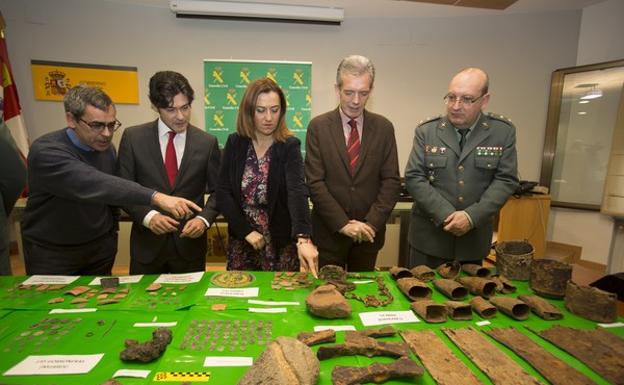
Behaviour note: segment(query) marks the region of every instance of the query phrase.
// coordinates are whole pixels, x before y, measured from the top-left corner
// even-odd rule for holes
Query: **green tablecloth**
[[[253,272],[256,280],[247,287],[259,287],[257,300],[298,302],[298,305],[274,306],[287,308],[287,313],[253,313],[248,308],[262,308],[268,306],[248,304],[248,298],[205,297],[206,289],[216,286],[209,281],[213,273],[206,273],[199,283],[184,285],[165,284],[156,295],[151,295],[144,289],[158,277],[145,275],[139,283],[120,286],[129,289],[127,297],[115,304],[97,306],[95,296],[84,306],[98,309],[94,313],[49,314],[50,309],[78,308],[70,303],[72,297],[64,292],[73,287],[88,285],[94,277],[81,277],[63,289],[51,291],[17,288],[28,277],[0,277],[0,384],[30,384],[97,385],[109,379],[117,369],[145,369],[151,371],[147,379],[117,378],[123,384],[161,384],[155,377],[158,372],[210,372],[209,384],[225,385],[237,383],[249,367],[203,367],[206,356],[239,356],[257,358],[271,339],[280,336],[294,336],[303,331],[311,331],[317,325],[351,325],[360,330],[365,329],[358,314],[370,311],[408,311],[410,302],[399,290],[388,273],[381,273],[395,298],[393,303],[383,308],[366,308],[362,303],[352,300],[353,314],[348,319],[326,320],[312,316],[306,312],[305,299],[311,289],[275,290],[271,288],[272,272]],[[442,334],[441,327],[460,328],[471,326],[479,329],[497,327],[514,327],[599,384],[609,384],[580,362],[529,331],[528,327],[538,331],[557,324],[584,329],[594,329],[597,324],[571,314],[564,309],[563,301],[551,300],[565,314],[562,321],[545,321],[533,314],[525,321],[516,321],[501,313],[491,320],[491,325],[480,327],[475,324],[481,320],[475,313],[472,321],[448,321],[442,324],[428,324],[424,322],[395,324],[396,329],[432,329],[472,370],[485,385],[491,383],[484,374]],[[4,376],[6,371],[30,355],[73,354],[91,354],[104,353],[103,359],[86,375]],[[149,364],[125,363],[118,358],[127,338],[143,341],[150,339],[154,327],[135,327],[136,323],[157,323],[172,322],[173,340],[161,358]],[[331,384],[331,370],[337,365],[365,366],[375,362],[392,362],[391,358],[352,356],[322,360],[319,384]],[[487,337],[503,352],[509,355],[530,373],[546,383],[542,377],[525,362],[506,348]],[[376,283],[357,284],[356,293],[361,296],[378,293]],[[387,384],[435,384],[427,372],[418,380],[390,381]],[[516,282],[519,294],[531,292],[526,282]],[[433,300],[442,303],[447,299],[434,289]],[[210,310],[213,304],[226,304],[226,311]],[[607,329],[622,339],[624,328]],[[48,299],[64,296],[63,303],[49,304]],[[337,332],[337,343],[343,342],[344,332]],[[400,342],[400,336],[383,339]]]

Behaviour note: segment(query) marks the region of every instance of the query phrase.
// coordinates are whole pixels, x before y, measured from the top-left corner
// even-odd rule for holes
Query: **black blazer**
[[[278,249],[294,241],[295,234],[311,234],[311,229],[308,199],[308,190],[304,180],[303,163],[300,151],[300,140],[294,137],[290,137],[284,142],[275,142],[271,147],[271,162],[269,168],[267,192],[268,204],[269,230],[273,242]],[[229,136],[223,154],[217,190],[217,205],[228,223],[228,231],[230,235],[242,240],[255,229],[247,222],[242,207],[241,184],[248,149],[252,141],[235,133]]]

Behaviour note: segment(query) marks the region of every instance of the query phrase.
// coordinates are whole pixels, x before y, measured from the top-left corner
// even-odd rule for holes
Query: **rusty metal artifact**
[[[328,281],[326,280],[345,281],[347,272],[340,266],[334,265],[324,265],[319,271],[319,279]]]
[[[495,328],[497,329],[485,330],[487,334],[516,353],[530,364],[553,385],[595,385],[595,383],[575,369],[546,350],[525,335],[513,328]]]
[[[614,385],[624,385],[624,340],[613,334],[600,329],[592,330],[583,330],[560,326],[557,325],[537,333],[539,335],[575,357]]]
[[[489,280],[490,279],[496,283],[497,287],[496,286],[496,291],[503,294],[508,294],[515,293],[517,290],[516,286],[508,279],[502,275],[494,275],[489,277]]]
[[[330,342],[335,342],[336,338],[336,334],[335,330],[331,329],[327,329],[322,331],[312,332],[302,332],[298,334],[296,338],[300,341],[308,346],[311,346],[323,343]]]
[[[435,269],[441,277],[451,279],[455,279],[459,274],[461,270],[461,266],[459,262],[455,261],[451,262],[443,263]]]
[[[565,297],[565,307],[571,312],[579,316],[596,322],[611,323],[617,321],[617,295],[591,286],[580,286],[569,280],[567,285]]]
[[[483,318],[487,319],[495,317],[497,313],[497,308],[488,301],[482,297],[476,295],[470,302],[473,310],[477,313]]]
[[[427,284],[415,278],[401,278],[397,280],[397,284],[399,288],[410,300],[414,301],[431,298],[432,294],[432,290],[427,286]]]
[[[448,316],[450,318],[453,320],[472,320],[472,314],[471,305],[463,302],[457,301],[446,301],[445,304]]]
[[[172,340],[172,333],[170,329],[160,327],[153,331],[152,335],[152,339],[140,344],[137,340],[127,339],[124,341],[125,349],[120,354],[120,359],[123,361],[127,361],[150,362],[156,359],[162,355]]]
[[[423,368],[407,357],[401,357],[400,359],[388,364],[375,363],[367,367],[359,367],[337,366],[332,370],[332,381],[333,385],[352,385],[368,383],[373,383],[380,384],[395,378],[413,378],[423,375]]]
[[[490,270],[487,268],[477,264],[464,264],[462,265],[461,266],[461,270],[467,274],[471,276],[484,277],[489,277],[491,274]]]
[[[530,288],[537,294],[543,297],[559,299],[564,298],[566,291],[566,285],[572,276],[572,266],[566,263],[547,259],[535,259],[531,265]]]
[[[468,294],[468,290],[458,282],[454,280],[442,278],[443,279],[438,279],[433,282],[434,286],[443,294],[447,297],[453,300],[460,300],[465,298]]]
[[[389,271],[392,277],[396,280],[403,278],[409,278],[413,277],[413,276],[412,272],[408,269],[403,267],[402,267],[395,266],[391,267]]]
[[[530,307],[532,311],[540,317],[546,320],[555,320],[562,319],[563,315],[559,309],[545,299],[538,296],[532,295],[521,295],[517,298],[524,302]]]
[[[424,282],[428,282],[434,279],[435,277],[435,271],[433,270],[428,266],[424,265],[418,265],[411,269],[410,270],[410,271],[414,277]]]
[[[513,318],[517,320],[524,320],[528,319],[530,313],[530,309],[528,305],[520,300],[516,298],[499,296],[491,298],[490,301],[499,310]]]
[[[445,322],[447,318],[446,307],[431,300],[420,300],[412,303],[410,307],[417,314],[424,319],[427,323],[440,323]]]
[[[400,357],[409,355],[409,348],[404,342],[382,342],[370,337],[360,336],[354,336],[342,344],[320,346],[317,352],[317,359],[324,360],[338,356],[344,356],[361,355],[369,357],[378,356]]]
[[[386,326],[379,329],[369,329],[357,331],[345,331],[345,341],[349,341],[355,338],[366,337],[374,338],[387,337],[393,336],[396,334],[396,330],[391,326]]]
[[[496,283],[486,278],[476,277],[461,277],[457,279],[463,286],[467,287],[472,294],[488,298],[495,295],[496,289]]]
[[[512,280],[520,280],[524,281],[529,280],[531,266],[534,255],[534,248],[530,243],[524,240],[514,240],[512,241],[506,241],[498,242],[495,247],[496,255],[496,265],[497,273],[505,276]]]
[[[456,345],[478,366],[480,370],[486,374],[495,385],[534,385],[542,383],[535,379],[510,358],[490,342],[479,332],[471,328],[453,329],[443,328],[442,330],[453,342]]]
[[[410,330],[404,330],[399,333],[408,344],[412,351],[416,354],[437,384],[447,384],[480,385],[481,383],[462,361],[454,355],[450,349],[432,330],[425,329],[420,331]]]

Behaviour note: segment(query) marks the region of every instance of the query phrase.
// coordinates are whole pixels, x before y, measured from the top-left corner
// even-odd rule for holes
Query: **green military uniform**
[[[410,246],[421,253],[443,259],[465,261],[479,260],[487,256],[491,246],[492,230],[492,217],[497,213],[518,186],[515,128],[509,120],[500,115],[481,113],[465,142],[464,148],[460,151],[457,129],[448,121],[446,116],[425,120],[416,128],[413,146],[405,172],[406,187],[414,200],[409,233]],[[464,210],[470,217],[474,228],[459,238],[443,230],[443,222],[453,211]],[[409,262],[416,265],[418,260]]]

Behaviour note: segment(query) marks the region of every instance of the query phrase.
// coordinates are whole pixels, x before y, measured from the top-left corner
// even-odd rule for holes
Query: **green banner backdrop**
[[[302,142],[302,153],[305,146],[305,139],[306,129],[311,117],[311,63],[307,62],[240,61],[236,60],[214,60],[206,59],[204,63],[204,103],[206,131],[216,136],[221,147],[225,145],[228,135],[236,131],[236,119],[239,105],[248,84],[255,79],[267,77],[277,82],[285,93],[287,103],[286,124]]]

